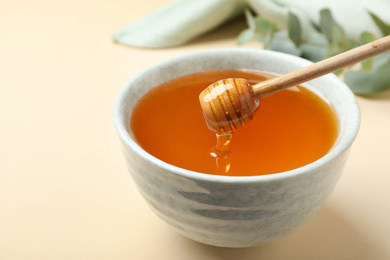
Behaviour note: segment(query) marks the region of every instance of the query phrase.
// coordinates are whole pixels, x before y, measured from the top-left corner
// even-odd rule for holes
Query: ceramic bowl
[[[347,86],[332,73],[307,83],[318,90],[329,100],[339,119],[339,134],[336,142],[328,154],[313,163],[293,170],[270,175],[245,177],[218,176],[190,171],[170,165],[152,156],[142,149],[133,138],[129,120],[134,106],[141,97],[151,89],[167,81],[187,74],[216,69],[254,69],[275,74],[283,74],[312,63],[298,57],[272,51],[243,49],[219,49],[191,53],[169,59],[150,67],[132,78],[121,90],[115,102],[113,116],[116,129],[120,139],[129,171],[143,197],[157,215],[184,236],[203,243],[224,247],[249,247],[272,242],[289,234],[307,222],[321,207],[341,176],[350,148],[357,134],[360,123],[359,107],[353,94]]]

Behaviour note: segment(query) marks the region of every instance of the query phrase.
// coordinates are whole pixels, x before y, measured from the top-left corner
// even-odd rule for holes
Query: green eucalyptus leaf
[[[246,19],[249,29],[253,30],[257,29],[256,28],[255,18],[249,9],[245,9],[244,11]]]
[[[373,20],[380,30],[384,36],[389,35],[390,35],[390,25],[389,25],[384,22],[376,15],[370,12],[369,13],[370,15]]]
[[[328,58],[336,55],[340,53],[341,53],[341,49],[339,47],[336,43],[331,43],[328,47],[326,54],[326,58]]]
[[[284,30],[275,32],[275,35],[273,40],[272,41],[271,49],[277,51],[286,53],[291,54],[297,56],[301,56],[302,52],[302,48],[296,48],[295,44],[290,40],[289,40],[287,31]]]
[[[326,53],[326,57],[331,57],[336,55],[342,52],[343,49],[341,44],[339,44],[340,40],[340,37],[342,37],[338,26],[334,26],[332,29],[331,36],[331,40],[328,46],[327,52]]]
[[[255,40],[264,44],[264,48],[268,49],[267,48],[265,45],[267,44],[269,36],[265,35],[267,34],[257,32],[254,34],[254,38]]]
[[[248,43],[250,41],[254,38],[254,31],[250,29],[244,29],[239,35],[237,39],[237,43],[238,45],[242,45]]]
[[[290,12],[288,14],[288,33],[289,37],[293,43],[294,43],[297,48],[300,48],[301,44],[301,27],[299,19],[296,15]]]
[[[349,50],[349,43],[348,39],[341,28],[337,26],[335,26],[332,30],[332,38],[334,38],[336,40],[340,47],[342,51],[346,51]]]
[[[267,49],[271,49],[272,43],[274,36],[277,31],[277,28],[275,23],[270,23],[270,27],[268,40],[265,46]]]
[[[373,33],[366,31],[362,32],[362,33],[360,37],[360,41],[362,45],[369,43],[377,39],[377,38]]]
[[[329,9],[322,9],[320,12],[320,28],[323,33],[326,37],[328,41],[328,42],[332,42],[332,31],[335,26],[338,27],[340,27],[338,25],[333,18]]]
[[[333,72],[333,73],[338,76],[343,73],[345,69],[342,69],[338,70]]]
[[[326,57],[331,57],[340,53],[348,50],[349,48],[349,42],[343,31],[342,31],[340,27],[336,26],[335,25],[332,29],[331,37],[332,39],[328,47],[327,54],[326,52]]]
[[[256,32],[254,37],[256,41],[262,42],[264,44],[264,48],[266,49],[270,49],[271,47],[271,43],[273,39],[274,34],[276,30],[276,28],[275,24],[267,20],[260,17],[255,17]]]
[[[256,17],[254,20],[255,22],[255,26],[256,30],[263,32],[269,32],[271,28],[271,22],[267,20],[260,17]]]
[[[352,49],[357,47],[361,45],[356,41],[350,38],[347,38],[349,49]]]
[[[364,61],[361,62],[362,70],[366,72],[368,72],[372,70],[373,64],[375,58],[372,58],[368,59]]]
[[[372,70],[368,72],[360,71],[349,71],[344,74],[344,79],[346,83],[351,89],[354,93],[366,94],[378,92],[383,91],[390,88],[390,53],[378,55],[374,62]]]
[[[329,45],[327,50],[326,57],[331,57],[345,51],[349,49],[349,42],[347,38],[344,33],[339,26],[335,25],[332,29],[332,31],[331,36],[332,40]],[[336,71],[335,70],[334,74],[339,75],[345,70],[341,69]]]
[[[310,44],[303,44],[302,47],[302,54],[301,54],[303,58],[316,62],[323,60],[325,56],[326,52],[326,48],[323,46],[314,45]]]
[[[360,41],[362,45],[373,41],[376,40],[376,36],[372,33],[366,31],[362,33],[360,37]],[[362,68],[363,71],[368,72],[372,70],[375,57],[368,59],[361,62]]]

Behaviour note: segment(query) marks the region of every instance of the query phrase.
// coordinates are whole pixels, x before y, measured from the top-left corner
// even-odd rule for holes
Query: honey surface
[[[223,174],[234,176],[245,176],[271,174],[285,171],[300,167],[317,160],[326,154],[333,145],[337,137],[338,130],[337,119],[333,111],[326,101],[305,87],[298,86],[280,92],[260,100],[260,108],[255,114],[254,119],[247,125],[234,133],[231,143],[230,167],[228,172]],[[237,71],[220,70],[199,73],[179,78],[166,83],[153,89],[138,102],[131,116],[131,126],[135,139],[142,148],[155,157],[170,164],[186,169],[202,173],[215,174],[222,174],[217,167],[216,158],[210,154],[217,143],[215,133],[208,129],[204,120],[199,100],[199,93],[209,85],[221,79],[228,78],[246,78],[252,85],[266,78],[252,71]]]

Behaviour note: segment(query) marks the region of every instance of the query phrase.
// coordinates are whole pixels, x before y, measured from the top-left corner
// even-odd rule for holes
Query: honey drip
[[[230,165],[231,148],[230,144],[232,139],[233,133],[216,133],[217,141],[216,146],[211,149],[211,156],[215,157],[216,158],[216,162],[217,168],[220,173],[226,174],[229,172],[231,164]]]

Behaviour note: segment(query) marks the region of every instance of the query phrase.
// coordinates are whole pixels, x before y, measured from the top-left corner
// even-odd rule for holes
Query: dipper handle
[[[289,87],[295,86],[321,76],[386,52],[390,50],[390,35],[377,40],[332,57],[291,72],[259,83],[252,86],[244,79],[229,79],[221,80],[209,86],[201,93],[199,97],[205,119],[208,126],[211,130],[221,133],[228,133],[233,132],[247,123],[253,118],[253,114],[257,109],[259,105],[259,99]]]
[[[264,81],[252,86],[253,91],[258,98],[270,95],[278,91],[309,81],[313,79],[335,71],[348,66],[381,54],[390,50],[390,35],[342,53],[329,58],[294,71],[266,81]]]

